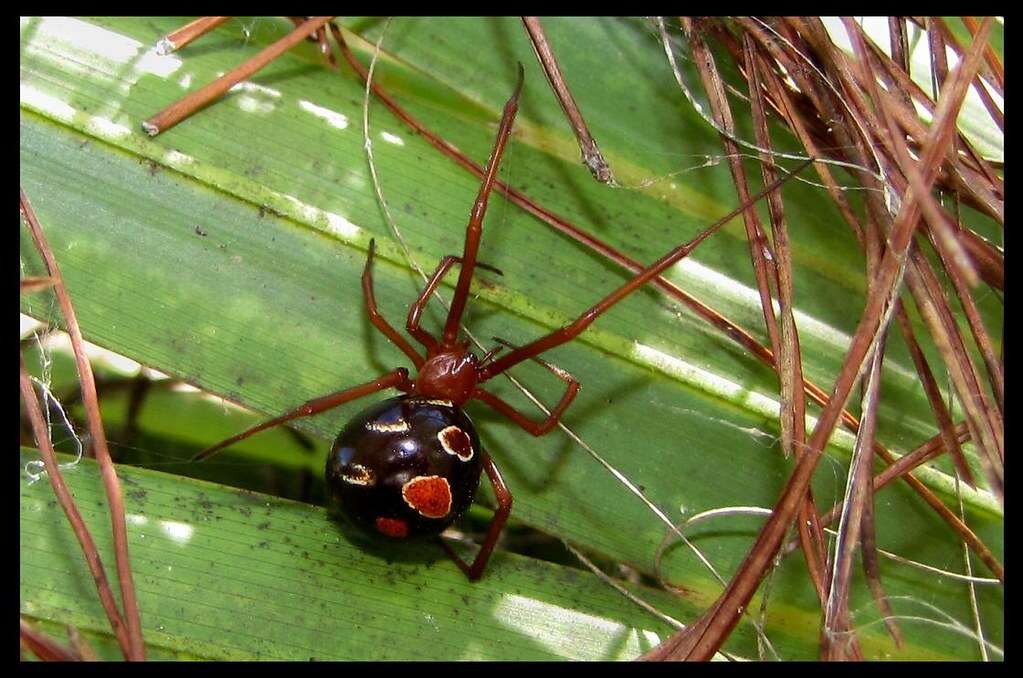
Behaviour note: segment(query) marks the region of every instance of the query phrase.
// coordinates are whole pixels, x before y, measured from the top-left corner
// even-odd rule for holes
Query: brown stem
[[[20,634],[21,644],[43,661],[80,661],[81,657],[61,645],[45,634],[36,629],[23,619],[20,619]]]
[[[595,179],[602,183],[614,186],[616,182],[610,168],[589,131],[585,121],[563,76],[559,65],[538,17],[529,17],[523,16],[522,20],[537,57],[550,85],[562,108],[579,144],[583,164],[588,168]]]
[[[755,211],[747,221],[747,234],[761,297],[762,311],[775,354],[781,394],[779,412],[783,443],[786,456],[797,450],[796,455],[801,455],[805,439],[805,400],[798,332],[792,311],[794,306],[791,261],[782,199],[778,193],[768,195],[769,214],[775,241],[775,251],[770,260],[774,265],[769,267],[765,255],[769,250]],[[828,588],[824,573],[827,556],[823,532],[820,526],[812,490],[808,491],[797,522],[799,535],[809,575],[823,607],[827,600]],[[749,82],[751,108],[757,145],[764,149],[772,148],[763,101],[763,93],[754,62],[755,43],[749,35],[744,35],[745,61]],[[719,107],[728,114],[719,117],[718,122],[725,129],[734,134],[734,128],[713,59],[703,45],[698,50],[694,44],[694,57],[698,52],[705,53],[711,76],[720,95],[710,98],[716,114]],[[763,182],[768,183],[775,179],[774,165],[767,153],[761,152]],[[780,320],[775,318],[767,277],[771,274],[779,299]],[[745,192],[741,162],[732,164],[733,174],[741,194]],[[729,155],[738,150],[733,140],[723,135],[721,139]]]
[[[197,19],[170,33],[157,43],[156,52],[160,55],[168,55],[179,49],[181,49],[196,39],[206,34],[232,17],[223,16],[205,17]]]
[[[172,127],[220,97],[236,84],[250,77],[286,51],[317,31],[334,17],[315,17],[300,26],[283,38],[264,49],[251,59],[228,72],[223,76],[181,99],[142,123],[143,130],[152,137]]]
[[[112,629],[125,657],[130,657],[131,645],[125,624],[116,603],[97,549],[88,529],[61,474],[38,400],[24,364],[24,358],[20,357],[20,387],[28,418],[31,424],[47,475],[59,503],[65,514],[82,550],[86,563],[95,582],[99,597]]]
[[[115,551],[115,556],[126,625],[130,644],[127,656],[128,660],[144,660],[145,652],[137,603],[130,562],[124,508],[120,485],[108,448],[97,399],[94,376],[84,350],[84,340],[57,262],[25,193],[20,190],[20,206],[34,242],[46,265],[48,274],[56,281],[54,287],[72,345],[83,395],[83,400],[94,450],[100,469],[109,506]]]

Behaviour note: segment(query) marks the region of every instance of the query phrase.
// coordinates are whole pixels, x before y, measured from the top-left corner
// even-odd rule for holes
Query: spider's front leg
[[[373,325],[380,331],[394,344],[407,355],[418,370],[423,364],[424,360],[408,342],[403,338],[377,309],[373,287],[372,272],[372,266],[375,250],[375,240],[371,240],[366,264],[362,276],[362,286],[367,308],[367,312]]]
[[[420,327],[420,319],[424,308],[430,297],[434,292],[441,281],[453,265],[462,263],[463,258],[449,255],[443,258],[434,272],[429,279],[421,294],[410,307],[407,319],[406,329],[410,335],[426,347],[428,355],[436,349],[438,345],[436,338]],[[477,261],[475,266],[502,275],[501,269]]]
[[[406,326],[407,333],[426,347],[428,355],[436,349],[438,341],[430,333],[420,328],[420,318],[424,307],[440,282],[454,263],[461,263],[462,258],[449,255],[443,258],[427,283],[417,300],[410,306]]]

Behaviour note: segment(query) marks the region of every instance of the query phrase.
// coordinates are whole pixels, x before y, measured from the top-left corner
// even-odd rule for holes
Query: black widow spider
[[[329,498],[336,512],[364,530],[396,539],[439,534],[469,508],[484,470],[494,489],[498,505],[484,541],[472,565],[466,563],[442,539],[440,543],[471,581],[480,578],[511,510],[513,497],[492,458],[483,450],[473,424],[461,408],[471,400],[480,400],[536,437],[551,431],[578,392],[579,384],[570,374],[537,358],[542,353],[576,338],[601,314],[679,260],[713,232],[811,162],[777,180],[691,241],[672,250],[579,316],[575,321],[496,359],[500,346],[480,360],[469,350],[469,342],[457,338],[475,266],[484,217],[495,176],[514,121],[524,76],[520,63],[516,88],[504,107],[502,120],[478,195],[470,214],[462,257],[445,256],[410,309],[405,330],[425,348],[425,358],[377,311],[372,283],[373,241],[361,281],[370,321],[410,359],[418,372],[414,379],[403,366],[366,383],[311,400],[293,410],[251,428],[199,453],[194,459],[199,461],[257,432],[302,417],[318,414],[350,401],[393,387],[404,394],[376,404],[356,415],[339,434],[326,460],[326,476]],[[544,421],[534,421],[480,385],[529,358],[538,361],[568,385],[563,396]],[[455,263],[462,265],[441,339],[420,328],[421,311],[444,276]]]

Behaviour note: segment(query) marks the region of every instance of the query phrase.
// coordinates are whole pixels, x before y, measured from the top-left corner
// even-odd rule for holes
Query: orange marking
[[[449,426],[438,433],[438,438],[446,452],[456,456],[463,461],[468,461],[473,457],[474,451],[472,446],[470,437],[462,430],[456,426]]]
[[[387,518],[383,517],[378,517],[375,522],[376,527],[379,532],[390,537],[399,538],[403,538],[408,536],[408,525],[404,520]]]
[[[443,518],[450,512],[452,497],[448,481],[440,476],[418,476],[405,483],[402,489],[402,495],[407,504],[422,515],[429,518]]]

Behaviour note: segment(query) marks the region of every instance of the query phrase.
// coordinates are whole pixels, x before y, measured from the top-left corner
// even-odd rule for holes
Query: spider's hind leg
[[[492,485],[498,505],[480,550],[471,565],[467,563],[441,538],[439,540],[441,545],[452,559],[466,575],[470,581],[476,581],[481,577],[506,522],[510,514],[513,502],[513,496],[504,481],[497,466],[489,455],[484,454],[483,459],[484,469]]]
[[[254,426],[195,455],[191,461],[196,462],[207,459],[226,447],[245,439],[259,432],[299,418],[317,415],[346,403],[389,388],[394,388],[407,392],[411,389],[411,383],[408,378],[408,371],[404,368],[398,368],[369,382],[307,401],[298,407],[279,416]]]

